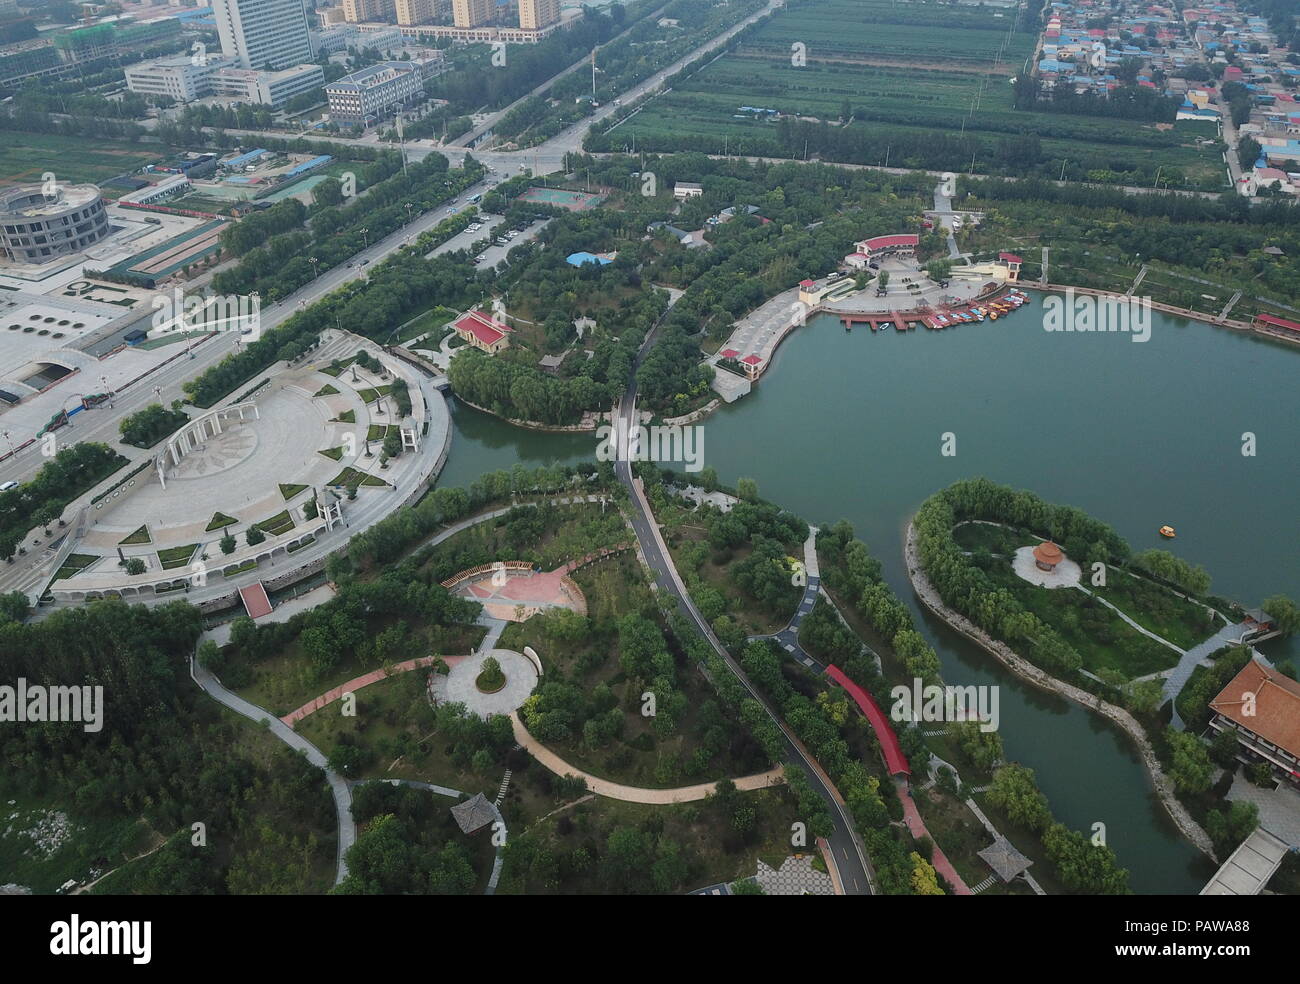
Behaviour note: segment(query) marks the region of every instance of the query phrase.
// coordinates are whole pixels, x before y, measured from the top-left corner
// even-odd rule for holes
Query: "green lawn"
[[[5,880],[29,887],[35,894],[52,894],[68,879],[86,880],[92,867],[113,866],[147,849],[157,837],[142,818],[102,818],[79,815],[72,803],[51,801],[25,795],[0,785],[0,798],[4,799],[5,823],[0,829],[0,869]],[[39,822],[50,823],[58,813],[67,814],[70,827],[68,837],[48,853],[38,847],[28,832]]]
[[[188,565],[198,546],[197,543],[158,550],[158,558],[163,569],[172,569]]]
[[[287,508],[272,517],[254,524],[256,528],[272,535],[280,535],[294,528],[295,524]]]
[[[130,545],[147,544],[151,542],[151,537],[147,525],[143,525],[120,541],[120,545]]]
[[[98,555],[90,555],[71,553],[65,560],[54,576],[55,580],[69,577],[88,567],[95,562],[102,558]]]
[[[279,483],[279,490],[285,501],[290,501],[301,492],[305,490],[308,486],[304,484],[290,483]]]
[[[1056,629],[1066,641],[1080,653],[1083,668],[1095,673],[1105,669],[1115,670],[1129,679],[1172,667],[1178,661],[1178,654],[1171,649],[1139,633],[1112,611],[1082,591],[1071,588],[1048,589],[1029,584],[1013,572],[1009,561],[992,563],[987,572],[995,583],[1010,590],[1025,608]],[[1022,654],[1032,659],[1032,652]]]
[[[1191,649],[1214,634],[1223,623],[1200,605],[1180,597],[1168,588],[1112,567],[1108,569],[1107,586],[1091,588],[1099,595],[1109,601],[1139,624],[1184,649]]]
[[[212,532],[238,523],[239,521],[235,518],[218,511],[213,516],[205,528],[205,532]]]
[[[344,469],[327,484],[334,486],[363,486],[382,487],[390,484],[377,476],[371,475],[349,466]]]

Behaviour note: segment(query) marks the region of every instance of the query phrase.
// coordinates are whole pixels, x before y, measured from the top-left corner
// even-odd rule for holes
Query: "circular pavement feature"
[[[484,718],[494,714],[508,714],[522,705],[537,685],[538,675],[534,664],[521,653],[506,649],[495,649],[476,653],[452,664],[448,675],[435,674],[435,695],[439,701],[463,703],[471,711]],[[482,671],[482,662],[490,655],[497,659],[506,678],[505,686],[495,693],[485,694],[476,687],[476,679]]]
[[[1051,589],[1076,585],[1081,580],[1081,568],[1075,561],[1065,558],[1049,573],[1037,567],[1033,554],[1033,547],[1026,546],[1017,549],[1013,562],[1013,568],[1016,574],[1028,582]]]

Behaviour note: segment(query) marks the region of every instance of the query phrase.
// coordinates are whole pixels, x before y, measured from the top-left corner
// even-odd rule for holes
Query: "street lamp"
[[[411,211],[413,207],[413,203],[407,202],[409,203],[405,203],[405,207],[407,215],[407,224],[409,224],[411,217]]]
[[[314,278],[319,277],[318,266],[319,260],[316,256],[309,257],[309,261],[313,266],[314,274]]]
[[[364,249],[368,249],[368,228],[364,228],[360,230],[363,236]]]

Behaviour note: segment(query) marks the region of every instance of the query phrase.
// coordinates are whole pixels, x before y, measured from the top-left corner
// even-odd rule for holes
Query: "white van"
[[[0,484],[0,493],[6,492],[15,488],[18,486],[18,482],[10,480]]]

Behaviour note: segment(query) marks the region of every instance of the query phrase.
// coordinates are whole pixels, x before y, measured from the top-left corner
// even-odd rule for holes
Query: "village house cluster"
[[[1201,51],[1191,42],[1174,6],[1124,2],[1112,4],[1097,0],[1051,3],[1036,68],[1044,90],[1071,85],[1076,93],[1091,91],[1102,97],[1121,85],[1134,84],[1169,94],[1180,94],[1189,88],[1182,75],[1188,66],[1203,62]]]
[[[1279,44],[1267,21],[1233,2],[1183,7],[1135,2],[1108,3],[1103,0],[1061,0],[1050,5],[1034,69],[1045,94],[1066,86],[1076,94],[1090,93],[1104,98],[1121,86],[1135,85],[1179,101],[1176,120],[1212,121],[1224,136],[1223,124],[1231,124],[1232,103],[1244,93],[1250,104],[1249,119],[1236,119],[1235,139],[1252,139],[1260,148],[1241,158],[1237,189],[1244,197],[1264,193],[1300,194],[1300,108],[1295,100],[1300,81],[1300,57]]]

